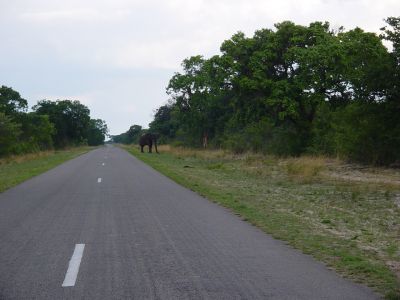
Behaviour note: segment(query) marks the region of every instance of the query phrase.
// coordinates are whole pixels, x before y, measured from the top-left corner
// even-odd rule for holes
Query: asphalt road
[[[63,164],[14,188],[0,194],[0,299],[354,299],[376,299],[376,295],[367,288],[341,278],[322,264],[274,239],[252,226],[244,222],[227,210],[178,185],[141,162],[123,150],[110,146],[95,150]]]

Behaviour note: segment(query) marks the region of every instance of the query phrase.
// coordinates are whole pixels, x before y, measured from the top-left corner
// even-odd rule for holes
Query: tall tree
[[[390,100],[400,103],[400,17],[389,17],[384,21],[388,24],[380,30],[384,31],[381,35],[381,38],[391,42],[393,47],[392,56],[395,70],[391,79],[389,76],[390,83],[392,88],[390,90]],[[396,109],[400,109],[400,104],[398,104]]]
[[[21,97],[19,93],[11,88],[4,85],[0,87],[0,112],[2,112],[7,115],[14,115],[19,112],[22,112],[27,110],[27,101]]]
[[[108,128],[105,121],[104,121],[100,119],[91,119],[89,123],[89,126],[87,134],[87,139],[88,145],[93,146],[101,145],[104,144],[105,139],[108,133]]]
[[[90,110],[78,101],[64,100],[53,101],[43,100],[38,102],[32,109],[41,115],[48,115],[50,120],[55,126],[54,142],[56,147],[62,147],[70,145],[78,145],[86,142],[87,138],[87,133],[90,123]]]
[[[31,152],[49,149],[53,148],[53,141],[52,136],[54,135],[55,131],[54,125],[50,121],[48,115],[41,115],[34,112],[30,112],[28,113],[22,113],[18,115],[17,120],[20,125],[21,123],[21,131],[20,142],[21,152]]]
[[[388,18],[381,37],[393,42],[393,52],[389,53],[378,36],[358,28],[346,31],[342,28],[331,30],[329,23],[315,22],[307,26],[297,25],[289,21],[279,23],[272,29],[260,29],[253,36],[247,37],[240,31],[221,44],[221,54],[207,59],[199,55],[186,58],[182,64],[182,71],[173,75],[167,88],[171,101],[157,110],[150,127],[157,128],[163,136],[177,139],[191,145],[199,145],[202,136],[209,137],[214,145],[230,147],[236,151],[255,150],[287,155],[300,154],[306,151],[333,154],[343,154],[354,159],[377,163],[388,163],[397,159],[398,134],[400,125],[397,120],[400,112],[400,66],[399,50],[400,40],[400,18]],[[358,151],[357,147],[362,144],[370,155]],[[385,130],[385,140],[378,134]],[[362,121],[354,122],[354,115]],[[359,134],[351,135],[355,128]]]
[[[20,125],[13,122],[11,118],[0,111],[0,156],[7,155],[13,153],[18,142],[20,134],[21,134]]]

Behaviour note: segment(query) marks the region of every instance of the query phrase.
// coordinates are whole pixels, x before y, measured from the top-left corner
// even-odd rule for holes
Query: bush
[[[303,134],[290,123],[284,123],[279,126],[274,126],[270,120],[265,118],[257,122],[247,125],[244,129],[234,132],[232,129],[229,134],[225,134],[225,138],[222,144],[222,146],[238,154],[249,151],[267,154],[267,153],[281,156],[298,155],[304,150],[305,143],[307,139]]]
[[[54,126],[49,120],[48,115],[40,115],[33,112],[29,112],[31,113],[20,114],[18,118],[19,123],[21,123],[21,127],[22,133],[20,139],[21,143],[19,153],[24,153],[33,152],[50,149],[53,147],[53,143],[52,136],[55,131]]]
[[[400,124],[398,121],[400,110],[390,103],[352,103],[334,113],[334,117],[333,124],[335,132],[335,145],[337,154],[342,157],[351,159],[359,162],[380,165],[386,165],[394,162],[400,160]]]
[[[306,133],[301,131],[300,129],[289,123],[287,123],[275,128],[272,131],[271,139],[269,140],[266,148],[268,153],[270,153],[281,156],[297,156],[304,152],[308,138]]]
[[[335,143],[335,139],[333,127],[333,113],[328,103],[323,103],[318,106],[313,122],[312,121],[310,146],[307,148],[307,152],[314,154],[324,154],[331,155],[336,153]]]
[[[12,119],[4,114],[0,112],[0,156],[3,156],[11,154],[15,152],[15,147],[17,144],[20,134],[21,134],[20,125],[12,121]]]

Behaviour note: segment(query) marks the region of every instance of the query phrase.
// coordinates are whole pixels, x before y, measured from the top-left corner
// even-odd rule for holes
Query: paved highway
[[[322,264],[274,239],[248,224],[227,210],[178,185],[119,148],[108,146],[90,152],[63,164],[12,189],[0,194],[0,299],[308,299],[374,299],[378,297],[367,288],[344,279],[329,270]]]

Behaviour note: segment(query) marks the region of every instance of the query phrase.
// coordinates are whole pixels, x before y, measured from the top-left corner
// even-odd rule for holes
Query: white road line
[[[100,183],[102,182],[102,178],[98,178],[97,182]]]
[[[102,163],[102,166],[106,165],[104,164],[106,163]]]
[[[63,284],[62,282],[62,287],[70,287],[75,285],[80,265],[84,250],[85,244],[77,244],[76,243],[74,252],[69,262],[69,264],[67,272]]]

